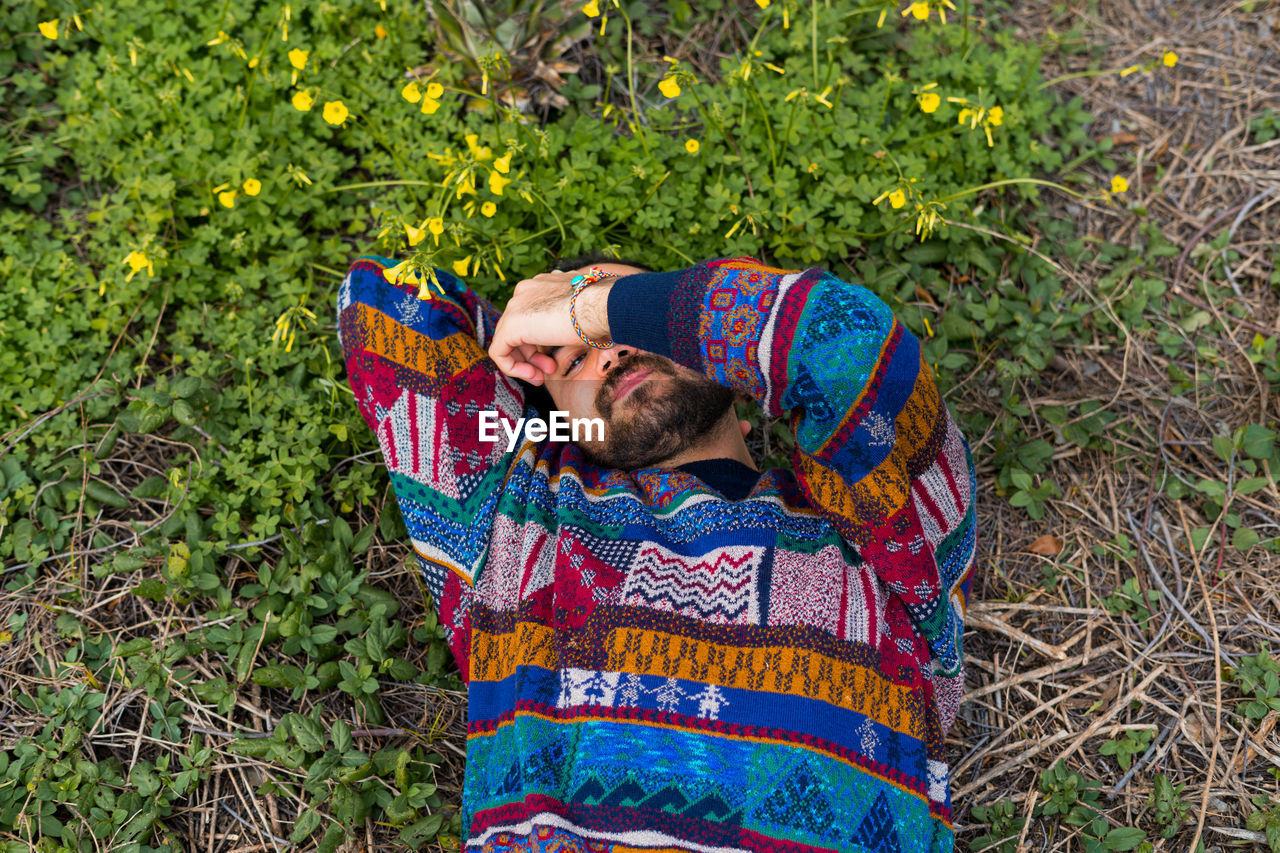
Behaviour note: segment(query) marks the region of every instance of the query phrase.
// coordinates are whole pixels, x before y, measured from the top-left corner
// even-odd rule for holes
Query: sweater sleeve
[[[337,295],[338,332],[356,404],[377,439],[407,530],[456,655],[465,651],[465,614],[473,581],[482,561],[497,503],[512,461],[501,426],[496,431],[502,441],[481,441],[480,413],[493,412],[514,424],[521,416],[525,401],[520,383],[500,373],[486,354],[500,312],[446,270],[435,270],[444,293],[432,286],[429,299],[419,299],[417,285],[391,283],[383,273],[394,261],[369,255],[353,263]],[[465,677],[465,659],[458,659]]]
[[[613,340],[664,355],[719,382],[753,396],[772,417],[789,410],[797,444],[793,467],[809,500],[872,567],[891,593],[898,597],[929,646],[933,674],[954,677],[960,673],[962,620],[974,559],[976,481],[970,449],[941,398],[917,338],[895,318],[889,306],[864,286],[848,283],[821,269],[792,272],[766,267],[748,258],[710,261],[677,272],[636,274],[619,279],[609,293],[608,314]]]

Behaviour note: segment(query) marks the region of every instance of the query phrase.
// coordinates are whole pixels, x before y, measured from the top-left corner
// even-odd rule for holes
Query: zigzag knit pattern
[[[421,301],[414,286],[387,283],[388,259],[367,256],[352,265],[338,296],[339,335],[357,405],[380,445],[411,539],[469,691],[467,765],[462,806],[465,851],[937,851],[953,849],[949,777],[943,741],[961,695],[963,614],[974,565],[976,480],[970,448],[940,397],[917,341],[874,293],[820,270],[784,271],[739,258],[617,280],[608,299],[613,340],[660,354],[756,398],[773,416],[789,412],[797,440],[794,470],[767,470],[739,500],[683,469],[606,470],[587,462],[575,444],[520,436],[514,449],[480,440],[479,413],[490,409],[512,424],[528,413],[520,383],[499,373],[485,354],[499,312],[445,270],[435,270],[446,293]]]

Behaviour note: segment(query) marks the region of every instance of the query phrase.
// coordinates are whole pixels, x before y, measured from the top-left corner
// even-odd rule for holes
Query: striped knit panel
[[[502,444],[479,442],[479,413],[489,409],[514,422],[522,415],[523,399],[518,383],[498,372],[484,351],[499,313],[445,270],[435,270],[445,293],[431,288],[427,299],[419,299],[417,286],[391,284],[383,273],[393,262],[373,255],[354,262],[339,289],[337,310],[339,338],[356,404],[378,441],[403,518],[456,659],[465,678],[468,646],[467,614],[471,586],[488,543],[489,530],[511,461]]]
[[[792,409],[797,446],[794,464],[810,501],[821,510],[885,583],[894,598],[886,626],[892,633],[885,647],[904,678],[960,678],[963,607],[973,563],[975,519],[971,504],[977,486],[967,445],[941,398],[917,340],[873,292],[817,269],[790,273],[741,258],[701,264],[683,272],[673,294],[668,326],[675,360],[757,398],[774,416]],[[919,662],[930,659],[930,671],[920,672]],[[923,636],[927,652],[916,647]]]
[[[512,545],[476,586],[464,823],[471,835],[467,849],[537,849],[539,832],[566,843],[681,850],[950,849],[948,775],[936,715],[923,686],[884,676],[879,624],[892,617],[884,586],[824,518],[814,515],[786,472],[767,472],[745,504],[708,499],[710,490],[683,472],[640,473],[626,487],[611,477],[606,488],[570,449],[544,452],[530,468],[550,473],[527,487],[522,520],[498,521]],[[812,600],[824,579],[839,595]],[[656,516],[655,506],[677,507]]]

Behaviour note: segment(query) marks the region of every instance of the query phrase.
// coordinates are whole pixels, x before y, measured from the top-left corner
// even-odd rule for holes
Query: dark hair
[[[647,272],[653,271],[644,264],[636,261],[624,258],[617,258],[604,253],[597,252],[578,256],[557,259],[553,265],[553,269],[557,271],[564,271],[591,266],[602,263],[620,264],[635,267]]]

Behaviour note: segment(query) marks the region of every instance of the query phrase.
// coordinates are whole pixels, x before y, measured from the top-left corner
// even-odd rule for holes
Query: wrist
[[[609,294],[617,277],[609,277],[587,287],[578,294],[576,302],[576,316],[583,333],[594,341],[611,341],[607,307]]]
[[[607,308],[609,287],[602,287],[599,282],[606,282],[609,286],[617,276],[605,272],[600,267],[593,267],[589,271],[576,275],[570,280],[569,315],[574,331],[583,342],[594,348],[607,349],[613,345],[610,337]]]

